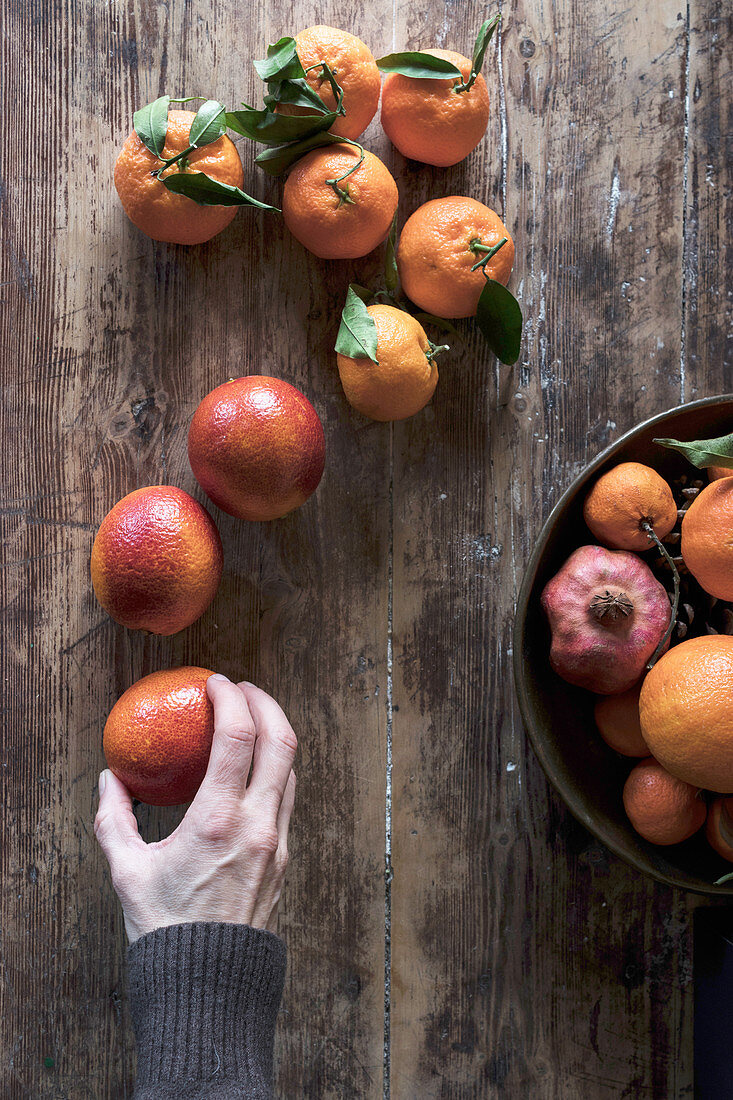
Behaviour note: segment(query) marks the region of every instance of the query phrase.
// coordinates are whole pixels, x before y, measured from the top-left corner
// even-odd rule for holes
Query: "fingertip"
[[[220,688],[232,682],[224,675],[219,673],[214,673],[206,680],[206,688],[209,699],[213,702]]]
[[[128,789],[121,779],[109,768],[105,768],[99,775],[98,784],[99,797],[100,801],[109,799],[124,800],[132,803],[132,797]]]

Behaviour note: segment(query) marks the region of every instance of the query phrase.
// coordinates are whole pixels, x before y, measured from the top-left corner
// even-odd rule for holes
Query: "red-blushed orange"
[[[306,397],[292,385],[274,377],[254,375],[231,380],[210,392],[198,406],[191,423],[188,439],[189,460],[196,479],[213,502],[223,510],[236,517],[254,521],[272,520],[284,516],[304,503],[319,485],[325,462],[325,436],[318,414]]]
[[[206,691],[206,683],[212,672],[194,665],[151,673],[136,682],[113,705],[104,729],[103,747],[108,766],[135,798],[152,805],[165,806],[188,802],[193,798],[205,774],[213,736],[213,708]]]
[[[114,620],[131,629],[138,629],[161,635],[171,635],[190,625],[203,614],[215,596],[221,577],[223,561],[222,545],[217,528],[207,510],[186,492],[174,486],[165,485],[139,488],[121,499],[103,519],[93,545],[91,557],[91,577],[97,599]]]

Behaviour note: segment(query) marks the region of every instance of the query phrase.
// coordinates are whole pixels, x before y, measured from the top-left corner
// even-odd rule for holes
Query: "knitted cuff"
[[[243,1096],[271,1097],[274,1030],[287,967],[284,941],[271,933],[244,925],[199,922],[159,928],[137,940],[128,950],[131,1015],[137,1043],[138,1075],[135,1096],[181,1096],[189,1094],[186,1085],[210,1083],[214,1088],[199,1095],[215,1095],[223,1085],[222,1095],[240,1095],[227,1089],[227,1084],[241,1087]]]

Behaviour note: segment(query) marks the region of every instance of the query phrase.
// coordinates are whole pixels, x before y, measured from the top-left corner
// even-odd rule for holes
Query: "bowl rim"
[[[525,568],[516,603],[514,624],[512,634],[514,687],[521,717],[534,752],[550,785],[577,820],[598,840],[619,858],[643,874],[671,887],[706,896],[733,897],[733,885],[715,886],[693,885],[671,874],[645,866],[632,854],[622,849],[606,832],[602,826],[589,819],[574,791],[562,790],[554,776],[537,729],[525,686],[530,675],[523,659],[523,646],[527,610],[535,583],[539,565],[558,518],[583,483],[587,481],[619,450],[652,427],[679,413],[733,403],[733,392],[699,399],[676,406],[655,415],[629,429],[601,451],[568,485],[550,512],[543,524]]]

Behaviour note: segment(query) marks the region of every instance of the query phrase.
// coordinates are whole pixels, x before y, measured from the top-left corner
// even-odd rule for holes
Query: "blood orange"
[[[122,498],[103,519],[94,542],[91,558],[92,583],[98,600],[112,617],[126,627],[169,636],[183,629],[200,617],[214,598],[222,574],[223,554],[218,530],[206,509],[183,490],[165,485],[141,488]]]
[[[249,376],[231,380],[213,390],[202,400],[193,417],[188,436],[188,453],[193,472],[203,489],[217,506],[235,517],[255,521],[271,520],[284,516],[302,504],[317,488],[323,472],[325,460],[325,442],[322,424],[313,406],[301,392],[285,381],[268,376]]]
[[[153,673],[142,678],[127,689],[111,710],[104,729],[103,746],[108,765],[135,798],[152,805],[175,805],[192,800],[205,774],[213,736],[213,708],[206,693],[206,683],[212,672],[199,667],[188,666]]]

